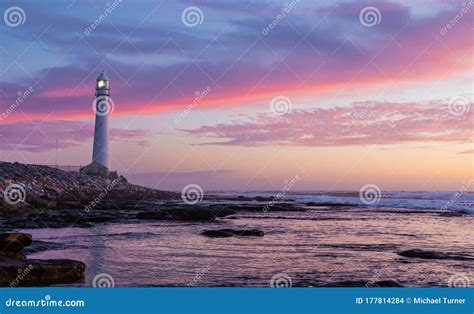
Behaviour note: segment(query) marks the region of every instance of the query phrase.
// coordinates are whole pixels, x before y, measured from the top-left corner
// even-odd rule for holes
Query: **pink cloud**
[[[462,115],[451,114],[447,103],[438,102],[422,103],[384,103],[367,101],[354,103],[347,107],[338,107],[327,109],[294,110],[282,116],[274,114],[261,114],[242,122],[224,123],[187,130],[181,130],[188,134],[215,140],[202,143],[199,145],[229,145],[252,146],[278,145],[297,146],[342,146],[384,144],[395,144],[415,142],[455,142],[466,143],[472,140],[474,126],[473,122],[474,114],[472,110]]]

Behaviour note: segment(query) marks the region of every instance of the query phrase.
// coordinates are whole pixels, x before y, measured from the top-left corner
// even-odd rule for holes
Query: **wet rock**
[[[348,204],[342,203],[321,202],[320,202],[308,202],[307,201],[306,206],[315,207],[339,207],[348,206]],[[358,207],[358,205],[356,204],[352,204],[349,206],[354,207]]]
[[[0,233],[0,286],[10,286],[14,287],[18,286],[39,285],[72,283],[84,278],[85,264],[79,261],[63,259],[55,260],[48,260],[26,259],[26,257],[21,251],[26,247],[25,251],[29,253],[42,250],[34,245],[29,252],[27,247],[32,244],[32,237],[30,234],[18,233]],[[39,246],[50,243],[43,242],[38,244]]]
[[[466,216],[466,213],[462,212],[447,211],[446,212],[442,212],[438,215],[440,216],[445,217],[457,217]]]
[[[26,257],[23,253],[19,253],[9,252],[0,251],[0,259],[26,259]]]
[[[380,280],[382,281],[368,282],[366,285],[366,287],[376,287],[374,288],[381,287],[404,287],[403,285],[396,281],[392,280]]]
[[[290,211],[304,211],[304,209],[295,205],[291,203],[272,203],[268,203],[258,204],[227,204],[223,207],[227,209],[235,211],[241,211],[262,212],[267,212]],[[221,204],[214,204],[210,207],[219,208],[223,208]]]
[[[149,212],[141,212],[136,214],[135,218],[141,220],[159,220],[166,219],[166,215],[161,211],[151,211]]]
[[[256,229],[251,229],[249,230],[236,230],[234,233],[235,235],[240,236],[260,236],[258,237],[264,236],[264,232],[260,230]]]
[[[230,237],[234,236],[234,233],[229,229],[223,229],[219,230],[206,230],[200,233],[203,235],[209,237]]]
[[[259,237],[264,236],[264,232],[260,230],[256,229],[245,230],[223,229],[219,229],[215,230],[206,230],[202,232],[201,231],[201,235],[214,238],[222,237],[243,236],[255,236]]]
[[[218,217],[222,217],[235,213],[231,210],[227,209],[218,210],[206,208],[201,208],[171,208],[163,209],[155,211],[139,212],[135,217],[136,219],[145,220],[164,220],[187,221],[214,221]]]
[[[273,197],[268,197],[256,196],[254,199],[255,201],[260,202],[269,202],[273,200],[275,198]]]
[[[3,273],[0,277],[0,286],[10,286],[14,287],[21,286],[35,286],[55,284],[73,283],[81,280],[84,278],[85,264],[79,261],[64,259],[52,260],[40,260],[32,259],[28,260],[8,259],[0,259],[0,273]]]
[[[247,201],[252,200],[252,198],[241,195],[240,194],[237,198],[237,200],[242,201]]]
[[[468,256],[469,255],[464,255],[452,253],[447,253],[432,251],[427,251],[419,249],[413,249],[404,251],[398,253],[398,255],[405,257],[413,258],[430,259],[440,259],[461,260],[474,260],[474,257]]]
[[[398,248],[398,245],[392,244],[387,244],[383,243],[377,244],[369,244],[349,243],[340,243],[336,244],[321,244],[322,247],[325,247],[338,249],[342,249],[358,251],[391,251]]]
[[[32,242],[32,238],[31,234],[19,233],[0,233],[0,251],[5,252],[18,253],[22,251],[24,247],[30,246]]]

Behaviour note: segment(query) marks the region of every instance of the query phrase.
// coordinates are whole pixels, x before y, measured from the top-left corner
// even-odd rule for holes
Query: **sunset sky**
[[[187,183],[199,184],[206,190],[280,190],[289,179],[300,177],[293,190],[358,190],[366,184],[375,184],[383,190],[457,190],[474,175],[474,1],[411,0],[389,1],[276,1],[272,0],[198,1],[1,1],[0,9],[2,17],[0,29],[0,160],[53,165],[56,159],[56,138],[58,142],[58,163],[62,165],[86,165],[91,161],[94,118],[93,105],[95,80],[102,70],[109,76],[114,109],[110,117],[111,166],[133,182],[163,189],[181,190]],[[19,8],[19,21],[6,18],[10,8]],[[17,96],[28,94],[18,105]]]

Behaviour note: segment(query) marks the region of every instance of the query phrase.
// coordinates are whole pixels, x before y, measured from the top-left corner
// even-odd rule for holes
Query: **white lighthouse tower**
[[[108,116],[111,112],[112,108],[109,89],[109,81],[105,73],[103,71],[96,80],[96,88],[95,111],[96,115],[95,120],[95,125],[94,138],[92,162],[100,164],[108,169],[109,167],[109,139]]]
[[[85,167],[81,168],[81,173],[92,175],[109,176],[109,140],[108,117],[113,110],[114,105],[112,100],[110,97],[109,80],[104,71],[102,72],[96,80],[95,95],[95,99],[93,105],[93,109],[95,113],[95,124],[93,148],[92,163]]]

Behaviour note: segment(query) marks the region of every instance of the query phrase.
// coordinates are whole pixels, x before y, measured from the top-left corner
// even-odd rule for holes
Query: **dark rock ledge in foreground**
[[[32,243],[32,237],[30,234],[16,233],[0,233],[0,286],[8,286],[12,287],[25,286],[35,286],[72,283],[82,280],[84,278],[85,266],[84,262],[65,259],[49,260],[27,259],[21,252],[22,249],[28,246]]]

